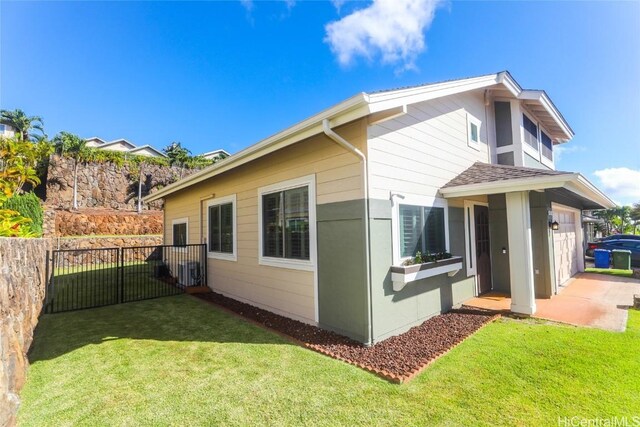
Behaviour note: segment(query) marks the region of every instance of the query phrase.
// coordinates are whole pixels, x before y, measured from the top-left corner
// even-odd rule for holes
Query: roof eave
[[[511,179],[505,180],[456,186],[441,188],[440,193],[446,198],[451,198],[498,194],[509,192],[542,190],[556,188],[565,188],[605,208],[612,208],[617,205],[602,192],[579,173],[564,174],[540,177]]]
[[[332,127],[339,126],[369,115],[371,111],[364,93],[360,93],[342,102],[257,143],[200,171],[161,189],[157,192],[144,198],[144,202],[150,202],[161,198],[194,184],[198,183],[236,167],[307,138],[314,136],[322,132],[322,120],[329,119]]]

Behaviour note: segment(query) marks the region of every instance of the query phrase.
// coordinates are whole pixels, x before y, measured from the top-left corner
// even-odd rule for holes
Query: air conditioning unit
[[[183,286],[195,286],[200,284],[200,269],[199,262],[185,262],[178,264],[178,283]]]

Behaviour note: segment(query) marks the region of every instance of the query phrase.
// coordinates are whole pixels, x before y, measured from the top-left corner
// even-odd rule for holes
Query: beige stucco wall
[[[237,261],[208,259],[209,286],[214,290],[243,301],[307,322],[316,323],[315,271],[303,271],[263,265],[259,265],[258,206],[258,188],[288,180],[314,174],[316,179],[316,204],[321,204],[362,199],[364,194],[363,188],[362,166],[358,158],[323,135],[318,135],[217,176],[169,196],[165,200],[165,242],[172,243],[172,220],[180,218],[188,218],[188,243],[202,243],[206,237],[206,200],[237,194]],[[363,151],[366,143],[366,126],[362,120],[337,128],[338,133]],[[200,221],[201,214],[205,223],[201,228]]]

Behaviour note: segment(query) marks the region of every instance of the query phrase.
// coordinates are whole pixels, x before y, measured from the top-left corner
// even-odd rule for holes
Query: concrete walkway
[[[582,273],[577,275],[556,295],[550,299],[536,299],[537,310],[533,317],[581,326],[585,326],[614,331],[625,331],[628,313],[627,308],[633,304],[633,294],[640,294],[640,280],[590,273]],[[509,311],[511,302],[509,295],[490,293],[465,302],[466,305],[501,311]]]

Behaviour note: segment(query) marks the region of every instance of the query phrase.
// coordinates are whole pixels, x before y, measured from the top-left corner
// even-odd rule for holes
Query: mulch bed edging
[[[429,366],[436,360],[457,346],[480,329],[501,316],[492,311],[465,307],[432,317],[402,334],[392,337],[368,347],[352,339],[318,327],[282,316],[237,300],[212,292],[192,296],[217,305],[259,326],[265,327],[305,347],[335,359],[343,361],[397,383],[409,381]]]

